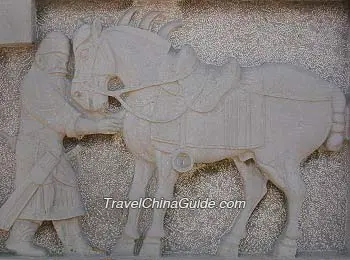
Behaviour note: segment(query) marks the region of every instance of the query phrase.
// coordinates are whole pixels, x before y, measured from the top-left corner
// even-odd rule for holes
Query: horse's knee
[[[142,183],[142,185],[139,185],[135,183],[133,183],[131,187],[129,192],[129,196],[128,196],[130,200],[137,200],[141,197],[144,197],[146,192],[146,186],[147,184]]]
[[[253,201],[260,200],[263,198],[267,191],[266,183],[263,184],[254,186],[255,187],[250,188],[246,188],[246,199],[249,201]]]
[[[295,163],[297,162],[293,160],[291,161],[286,161],[285,164],[285,169],[286,173],[285,180],[285,184],[286,186],[284,190],[285,194],[287,197],[287,199],[291,198],[294,200],[289,202],[294,203],[303,202],[306,192],[306,187],[302,177],[299,171],[298,172],[298,167],[299,163]]]
[[[287,199],[289,199],[289,203],[294,203],[292,202],[298,203],[302,203],[305,197],[306,193],[306,188],[304,183],[302,180],[297,182],[291,183],[290,184],[285,193],[286,193]]]
[[[163,198],[165,200],[172,200],[174,196],[174,187],[169,186],[167,187],[159,187],[157,191],[157,194],[156,194],[158,198]]]
[[[246,195],[247,199],[256,200],[256,199],[260,199],[266,194],[267,190],[267,180],[264,176],[260,174],[260,176],[257,175],[253,176],[248,180],[248,178],[244,180],[245,184],[244,183],[245,187]]]

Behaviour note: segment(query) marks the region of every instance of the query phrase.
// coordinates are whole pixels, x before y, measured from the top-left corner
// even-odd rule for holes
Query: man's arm
[[[75,137],[85,135],[98,133],[107,134],[113,134],[121,130],[122,126],[122,123],[120,119],[104,117],[100,116],[102,117],[95,120],[78,117],[75,123],[74,127],[70,128],[73,130],[66,131],[67,136],[70,137]]]
[[[121,125],[121,119],[113,118],[106,118],[102,116],[94,120],[83,118],[79,112],[65,100],[65,99],[54,87],[48,85],[53,84],[48,78],[39,80],[32,77],[36,75],[32,75],[24,82],[23,95],[23,104],[25,108],[33,118],[57,132],[64,134],[70,137],[77,137],[83,135],[99,133],[106,134],[111,134],[120,131]]]

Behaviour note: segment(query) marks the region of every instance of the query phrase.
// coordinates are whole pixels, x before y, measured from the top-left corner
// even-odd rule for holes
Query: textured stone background
[[[188,42],[193,46],[201,59],[209,63],[222,64],[229,57],[236,57],[242,66],[251,66],[269,62],[291,63],[316,73],[321,77],[332,82],[344,90],[350,85],[349,62],[346,58],[346,42],[349,23],[347,5],[341,2],[329,3],[289,3],[277,2],[255,3],[251,2],[237,3],[230,1],[160,1],[64,0],[37,0],[37,37],[38,41],[48,32],[54,30],[64,31],[70,38],[82,20],[90,22],[98,16],[106,26],[115,24],[123,9],[131,5],[142,6],[141,13],[135,17],[135,24],[146,10],[161,10],[166,12],[164,18],[158,20],[152,30],[156,30],[165,21],[174,18],[183,18],[185,26],[170,38],[176,48]],[[127,151],[121,136],[104,136],[97,135],[86,137],[80,141],[81,152],[71,161],[79,173],[79,184],[88,214],[82,220],[83,229],[91,245],[105,250],[115,244],[125,223],[126,212],[104,209],[103,197],[110,196],[120,199],[126,198],[133,171],[133,158]],[[315,152],[299,168],[308,189],[300,220],[301,237],[298,242],[299,251],[343,251],[345,247],[345,234],[347,183],[349,172],[349,145],[339,153]],[[220,238],[229,228],[238,212],[230,210],[209,210],[172,210],[167,213],[165,224],[167,233],[163,249],[165,254],[215,254]],[[29,70],[35,47],[0,48],[0,129],[14,137],[18,131],[19,101],[19,91],[22,77]],[[234,165],[228,161],[223,161],[182,176],[176,186],[175,197],[204,198],[208,197],[217,200],[240,199],[244,198],[241,179]],[[264,254],[271,250],[285,222],[286,211],[284,194],[269,182],[267,193],[253,214],[248,224],[248,237],[242,241],[240,249],[242,254]],[[12,192],[15,167],[14,153],[4,139],[0,139],[0,206]],[[51,253],[60,253],[61,246],[50,223],[45,223],[36,236],[36,243],[47,247]],[[143,232],[149,223],[150,212],[145,210],[140,228]],[[153,194],[157,180],[152,180],[148,194]],[[67,148],[72,146],[78,141],[66,140]],[[5,241],[7,234],[0,232],[0,241]]]

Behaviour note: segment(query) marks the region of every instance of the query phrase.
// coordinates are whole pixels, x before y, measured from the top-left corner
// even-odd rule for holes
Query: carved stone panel
[[[25,259],[31,255],[64,255],[61,259],[119,259],[136,254],[136,259],[156,258],[160,255],[177,259],[191,259],[195,254],[204,259],[236,259],[244,255],[259,255],[255,259],[274,259],[269,254],[303,258],[303,255],[340,255],[350,250],[349,143],[345,140],[350,113],[349,102],[346,109],[344,94],[349,90],[350,78],[347,38],[349,34],[349,7],[340,0],[313,3],[280,1],[269,2],[153,0],[92,1],[78,0],[36,0],[38,46],[0,47],[0,229],[0,256],[17,252]],[[124,209],[106,205],[106,198],[129,203],[143,198],[180,200],[245,201],[245,208],[214,208]],[[90,254],[98,256],[75,258],[76,254]]]

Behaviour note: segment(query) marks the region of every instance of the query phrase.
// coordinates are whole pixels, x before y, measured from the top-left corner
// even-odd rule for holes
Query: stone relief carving
[[[134,180],[128,198],[135,201],[144,196],[147,184],[154,171],[158,178],[157,198],[172,199],[174,186],[179,174],[188,170],[196,163],[207,163],[229,158],[233,159],[244,180],[247,205],[239,217],[230,233],[223,237],[218,254],[225,256],[237,255],[239,242],[245,235],[245,225],[250,215],[265,193],[267,180],[271,181],[285,193],[288,201],[288,216],[286,226],[276,245],[275,254],[281,256],[295,256],[297,247],[299,213],[305,194],[304,182],[298,172],[299,163],[315,150],[322,146],[331,151],[340,150],[344,139],[344,120],[345,98],[341,90],[312,74],[290,65],[280,64],[265,64],[259,67],[243,68],[233,59],[221,68],[200,62],[190,45],[175,51],[168,40],[169,32],[181,26],[181,21],[167,23],[155,34],[149,30],[156,13],[152,12],[143,18],[137,29],[128,25],[136,9],[129,9],[119,21],[117,26],[103,30],[98,20],[91,25],[85,24],[75,34],[73,45],[76,60],[75,74],[71,89],[73,98],[85,109],[97,112],[105,106],[109,96],[116,97],[125,109],[123,132],[128,148],[136,157]],[[159,255],[161,240],[164,235],[163,222],[165,209],[154,209],[152,224],[145,237],[140,254],[147,256]],[[114,251],[116,255],[126,254],[132,255],[134,251],[134,241],[141,236],[137,230],[139,209],[130,209],[124,234]],[[125,88],[112,91],[107,90],[108,81],[116,75],[123,83]]]
[[[277,114],[273,107],[279,107],[288,114],[282,124],[288,124],[289,120],[295,119],[294,123],[298,123],[298,127],[293,128],[292,121],[288,128],[278,129],[276,141],[282,144],[275,149],[280,149],[289,142],[282,142],[288,135],[283,137],[283,131],[292,135],[289,141],[293,138],[298,139],[304,132],[303,128],[312,126],[317,130],[327,116],[333,123],[328,125],[332,132],[325,131],[324,140],[307,148],[307,142],[300,141],[299,145],[303,144],[303,147],[293,147],[295,154],[301,157],[315,149],[325,141],[328,135],[326,146],[331,150],[336,150],[342,142],[343,128],[343,102],[342,94],[336,90],[328,91],[327,83],[316,79],[313,75],[300,79],[301,85],[293,85],[289,86],[285,83],[291,79],[282,79],[269,85],[267,74],[274,74],[280,67],[276,65],[271,65],[271,72],[266,71],[259,71],[260,67],[250,71],[246,68],[242,68],[233,60],[221,68],[200,63],[190,47],[186,46],[179,52],[170,48],[164,57],[173,56],[168,60],[163,60],[161,68],[144,78],[138,75],[140,68],[135,68],[136,73],[129,75],[133,80],[128,86],[128,68],[132,68],[131,64],[126,64],[123,74],[116,69],[118,62],[124,65],[125,60],[119,60],[118,53],[124,53],[116,47],[117,52],[110,52],[110,46],[103,45],[102,50],[97,50],[93,45],[87,46],[93,41],[102,42],[108,38],[108,43],[115,44],[117,37],[112,36],[114,28],[102,30],[97,22],[92,26],[84,26],[77,32],[75,40],[79,42],[79,33],[84,31],[94,39],[90,41],[84,42],[84,46],[79,46],[75,49],[76,55],[82,50],[81,57],[77,61],[76,76],[72,90],[75,100],[88,110],[99,112],[104,106],[107,101],[107,96],[116,96],[126,108],[129,125],[124,131],[129,133],[129,139],[128,146],[141,162],[149,157],[151,168],[163,169],[162,173],[171,165],[175,180],[179,173],[185,172],[192,168],[195,162],[209,162],[226,158],[232,158],[244,178],[247,204],[246,208],[237,219],[231,233],[224,237],[218,254],[225,255],[237,255],[239,241],[245,234],[245,224],[251,213],[265,192],[267,180],[276,178],[274,170],[290,170],[289,166],[278,165],[273,170],[271,165],[258,165],[257,156],[274,150],[270,147],[266,147],[267,141],[271,142],[272,134],[268,132],[274,129],[268,128],[267,122],[277,124],[281,115]],[[19,237],[15,230],[35,230],[40,222],[35,221],[34,225],[15,216],[26,211],[28,206],[21,209],[16,205],[23,205],[23,194],[21,190],[27,185],[39,184],[29,190],[26,194],[35,193],[29,200],[34,200],[45,186],[49,188],[56,179],[60,182],[59,178],[54,174],[60,166],[61,162],[54,162],[55,153],[48,149],[44,148],[43,157],[35,161],[35,165],[32,169],[31,180],[19,185],[13,195],[0,211],[0,219],[7,223],[2,223],[3,229],[8,229],[13,224],[11,237]],[[50,123],[44,123],[47,117],[44,104],[42,112],[38,104],[45,103],[45,94],[28,99],[34,99],[31,112],[29,101],[26,105],[25,89],[23,93],[23,110],[20,137],[16,144],[18,148],[22,134],[22,128],[26,128],[25,113],[32,119],[30,124],[37,124],[44,128],[49,128],[61,137],[55,139],[42,135],[38,147],[53,143],[60,143],[64,134],[75,136],[98,132],[105,133],[113,133],[120,127],[119,121],[112,124],[110,120],[90,121],[81,117],[79,111],[73,110],[80,117],[73,129],[63,126],[55,127],[49,126],[51,122],[70,121],[65,113],[55,115],[60,110],[52,109],[50,116]],[[159,226],[154,235],[149,231],[141,254],[150,255],[159,253],[162,220],[160,216],[165,212],[159,212],[157,220],[153,220],[153,226]],[[278,186],[287,194],[289,200],[296,198],[302,202],[302,194],[298,195],[297,183],[303,183],[300,179],[288,187],[289,182],[284,177],[296,178],[288,171],[284,171],[290,175],[280,176],[281,182],[285,187]],[[124,253],[131,254],[135,243],[126,229],[126,235],[114,251],[116,255]],[[116,75],[122,79],[126,88],[121,91],[108,92],[106,85],[112,75]],[[146,38],[148,43],[144,48],[153,49],[152,44],[159,46],[171,46],[165,42],[143,33],[142,37]],[[23,254],[42,255],[42,251],[32,247],[30,243],[33,231],[28,231],[28,240],[23,245],[28,246],[31,250],[25,249]],[[66,248],[74,249],[83,253],[89,252],[90,248],[84,244],[80,247],[74,244],[76,237],[72,236],[73,241],[66,242]],[[126,13],[126,23],[121,19],[118,30],[128,35],[133,33],[133,28],[125,27],[132,13]],[[69,230],[74,227],[79,238],[80,230],[75,217],[72,221],[63,219],[61,223]],[[48,73],[54,84],[48,79],[47,86],[57,85],[57,81],[53,75],[64,77],[65,72],[54,69]],[[298,73],[296,68],[287,66],[279,72],[282,76],[295,75],[302,76],[305,72]],[[286,246],[277,246],[277,252],[283,255],[295,252],[295,241],[291,241],[291,251],[285,250]],[[155,13],[144,18],[138,27],[145,30],[149,29],[149,25]],[[136,225],[137,215],[130,211],[128,224],[131,231]],[[134,184],[130,192],[130,198],[137,198],[137,187],[145,187],[144,183]],[[139,162],[136,167],[135,173],[143,174],[139,168],[144,167],[146,171],[144,178],[149,177],[148,167]],[[329,112],[319,116],[320,122],[313,121],[311,116],[316,114],[323,109]],[[125,55],[135,56],[135,60],[145,58],[139,53],[128,50]],[[141,66],[158,64],[151,55]],[[294,154],[281,150],[283,154],[276,158],[276,162]],[[56,201],[65,200],[64,196],[57,196],[55,191],[47,197],[54,196]],[[150,138],[142,137],[146,140],[140,140],[139,135],[146,133],[144,129],[149,130]],[[105,58],[106,65],[98,58],[95,63],[89,62],[99,55]],[[170,25],[167,25],[159,35],[166,36]],[[39,138],[40,131],[35,130],[39,134],[29,137],[24,135],[23,139]],[[42,44],[51,37],[58,39],[62,37],[49,34]],[[305,109],[310,107],[310,115],[300,114]],[[64,172],[74,175],[69,164]],[[289,242],[283,234],[279,242]],[[51,44],[54,53],[61,48]],[[156,151],[149,151],[148,147],[152,143]],[[143,180],[141,176],[135,175],[135,181]],[[44,84],[37,84],[38,89],[44,88]],[[110,37],[103,38],[109,29]],[[298,107],[297,111],[293,111],[293,103]],[[102,125],[109,129],[102,132]],[[304,82],[314,81],[310,86]],[[259,85],[259,80],[268,83]],[[310,136],[305,130],[305,139]],[[18,246],[14,250],[22,253]],[[163,160],[163,153],[169,158]],[[219,126],[215,129],[211,129],[215,124]],[[171,183],[163,188],[171,188]],[[180,25],[177,21],[171,26]],[[46,215],[44,219],[53,219]],[[112,73],[107,76],[106,70]],[[167,179],[163,176],[163,184]],[[19,178],[17,173],[16,186]],[[33,74],[33,68],[28,75]],[[98,123],[100,131],[96,130]],[[42,207],[46,209],[45,201]],[[43,110],[46,114],[41,117]],[[47,183],[50,178],[54,181]],[[139,79],[139,86],[135,81]],[[66,82],[62,89],[70,82]],[[134,89],[136,93],[129,93]],[[46,180],[44,175],[49,175]],[[278,180],[273,182],[278,185]],[[231,111],[231,117],[227,112]],[[291,221],[290,215],[288,225]],[[271,110],[276,113],[269,113]],[[50,172],[50,168],[55,169]]]
[[[0,229],[11,230],[9,238],[6,244],[8,249],[20,255],[33,256],[41,256],[46,254],[45,250],[34,246],[32,242],[34,234],[43,221],[51,220],[67,253],[89,254],[93,252],[89,245],[85,242],[81,233],[78,217],[83,215],[85,211],[78,190],[75,172],[64,154],[62,142],[65,135],[72,137],[94,133],[115,133],[121,127],[120,120],[112,118],[107,118],[102,115],[93,119],[84,118],[73,106],[68,103],[65,94],[70,83],[67,79],[67,67],[70,51],[70,44],[68,39],[64,34],[57,32],[52,32],[42,41],[35,56],[35,60],[23,83],[22,96],[22,107],[20,131],[15,145],[17,166],[15,185],[15,190],[0,210]]]

